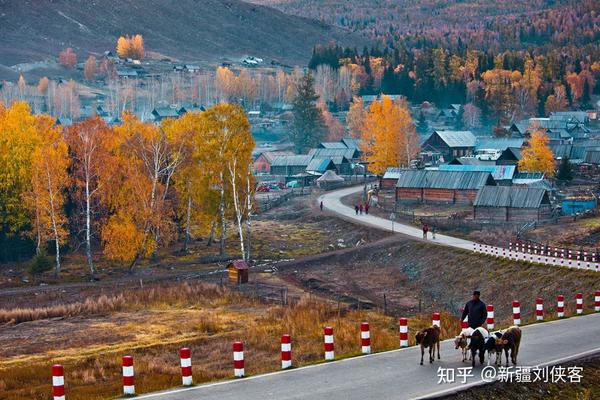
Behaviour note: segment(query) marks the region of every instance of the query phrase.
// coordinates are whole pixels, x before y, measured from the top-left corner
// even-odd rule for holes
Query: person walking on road
[[[427,234],[429,229],[426,223],[424,223],[422,227],[423,235],[423,239],[427,240]]]
[[[368,202],[366,203],[365,204],[365,208],[364,206],[365,211],[365,215],[366,213],[368,216],[369,210],[369,206]]]
[[[359,205],[359,212],[361,216],[363,213],[363,206],[361,202]]]
[[[321,201],[320,204],[320,211],[323,211],[323,201]]]
[[[359,206],[357,205],[355,205],[355,214],[358,215],[359,213]]]
[[[462,322],[468,315],[468,324],[470,328],[475,329],[483,326],[486,321],[487,315],[487,311],[486,304],[480,300],[480,290],[474,290],[472,300],[468,301],[465,306],[461,318]]]

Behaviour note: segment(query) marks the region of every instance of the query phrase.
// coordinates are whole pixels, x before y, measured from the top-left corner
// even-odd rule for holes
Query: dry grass
[[[380,313],[352,310],[319,299],[306,297],[293,306],[273,306],[252,301],[217,286],[199,283],[182,283],[149,288],[119,295],[120,311],[114,312],[105,300],[98,300],[98,307],[89,307],[76,317],[69,317],[64,321],[49,322],[43,321],[26,322],[16,326],[5,326],[0,331],[0,339],[5,341],[19,330],[27,339],[30,350],[24,349],[18,353],[5,350],[0,363],[0,387],[5,399],[46,399],[50,390],[50,364],[60,361],[65,367],[66,388],[69,399],[104,399],[116,396],[121,392],[120,375],[120,357],[126,353],[135,356],[136,388],[139,393],[163,389],[180,385],[180,375],[177,350],[184,345],[192,348],[194,382],[199,383],[232,377],[232,362],[231,345],[234,340],[243,340],[245,344],[247,374],[256,374],[280,369],[280,336],[284,333],[292,334],[294,366],[299,366],[320,361],[323,357],[323,326],[334,327],[336,357],[345,357],[358,354],[360,350],[360,322],[366,320],[370,322],[373,351],[381,351],[397,348],[399,344],[397,319]],[[444,336],[448,337],[454,334],[457,321],[445,313],[442,318]],[[61,343],[48,342],[48,326],[71,324],[68,331],[60,326],[50,335],[61,334],[65,337]],[[411,342],[415,331],[430,324],[430,318],[410,318]],[[109,335],[89,344],[84,344],[100,332]],[[109,313],[108,317],[98,317],[97,312]]]

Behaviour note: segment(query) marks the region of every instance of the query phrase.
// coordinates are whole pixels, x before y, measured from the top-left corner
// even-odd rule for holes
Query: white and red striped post
[[[325,360],[332,360],[335,358],[334,353],[334,343],[333,328],[331,327],[325,327],[324,330],[324,344],[325,356]]]
[[[122,359],[123,386],[123,391],[125,395],[135,395],[134,375],[133,356],[123,356]]]
[[[544,317],[543,316],[543,299],[538,297],[537,299],[536,297],[536,320],[539,321],[543,321]]]
[[[282,369],[286,369],[292,366],[291,355],[292,357],[291,350],[291,337],[288,333],[281,336],[281,355]]]
[[[468,314],[463,321],[462,319],[461,322],[461,330],[468,328]],[[460,312],[461,316],[464,311],[464,308],[460,308]]]
[[[233,349],[234,371],[234,377],[239,378],[244,377],[245,373],[244,358],[244,349],[243,342],[239,341],[233,342]]]
[[[408,347],[408,319],[406,318],[400,318],[399,321],[399,329],[400,347]]]
[[[441,327],[441,321],[440,323],[441,318],[440,317],[440,313],[436,312],[432,314],[432,326],[436,326]]]
[[[576,296],[576,313],[578,314],[582,314],[583,312],[583,294],[581,293],[577,293]]]
[[[62,364],[54,364],[52,367],[52,386],[53,400],[65,400],[64,379],[64,370]]]
[[[596,290],[598,291],[595,291],[595,296],[594,300],[595,302],[595,306],[594,308],[595,312],[600,312],[600,290]]]
[[[179,353],[180,355],[180,360],[182,379],[182,384],[185,386],[191,386],[193,383],[192,373],[191,352],[190,348],[185,347],[180,349]]]
[[[361,335],[361,346],[362,354],[370,354],[371,352],[370,331],[368,322],[363,322],[360,327]]]
[[[521,320],[520,303],[517,299],[512,301],[513,313],[513,324],[517,326],[521,324]]]
[[[558,295],[557,298],[557,314],[558,318],[563,318],[564,316],[564,296],[562,295]]]
[[[494,329],[494,306],[490,304],[488,304],[487,307],[487,326],[488,330]]]

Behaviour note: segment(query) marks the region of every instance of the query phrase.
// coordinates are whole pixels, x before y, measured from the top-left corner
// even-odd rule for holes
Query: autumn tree
[[[66,49],[60,52],[59,55],[59,63],[65,67],[70,69],[74,67],[77,63],[77,57],[75,53],[72,48],[66,48]]]
[[[89,56],[84,66],[84,76],[86,80],[90,81],[95,79],[96,78],[97,70],[97,62],[95,57],[93,56]]]
[[[250,132],[250,125],[245,112],[239,105],[231,104],[219,104],[209,109],[203,113],[205,119],[206,139],[204,146],[205,167],[209,170],[213,180],[211,183],[219,192],[220,247],[220,253],[225,254],[226,213],[227,211],[226,194],[230,192],[234,205],[234,213],[238,228],[241,252],[245,254],[244,245],[244,239],[241,224],[244,217],[243,204],[247,204],[247,195],[243,195],[244,184],[249,175],[248,169],[251,163],[251,153],[254,146],[254,141]],[[246,209],[246,213],[251,211]]]
[[[73,189],[73,199],[78,211],[74,226],[78,227],[77,231],[82,232],[87,262],[91,277],[94,278],[96,271],[93,261],[92,240],[101,228],[102,217],[107,213],[101,201],[101,192],[105,188],[104,183],[110,181],[110,175],[112,171],[113,159],[109,151],[109,147],[114,138],[114,131],[99,117],[97,116],[70,127],[66,132],[66,138],[69,145],[72,162],[71,170]]]
[[[553,177],[555,173],[554,164],[554,157],[551,149],[549,146],[549,138],[543,129],[535,129],[532,133],[527,146],[522,151],[522,158],[518,163],[519,170],[526,172],[539,172],[543,173],[548,177]]]
[[[49,85],[49,80],[47,77],[43,77],[39,80],[37,88],[40,95],[45,96],[47,92]]]
[[[516,107],[512,83],[516,76],[509,70],[495,68],[482,73],[485,93],[485,98],[491,110],[492,115],[497,119],[499,125],[506,124],[514,119]]]
[[[54,242],[55,254],[55,275],[59,275],[61,268],[61,257],[60,248],[68,236],[67,219],[65,212],[66,190],[69,185],[69,177],[68,172],[69,166],[68,147],[60,128],[55,125],[55,121],[49,115],[36,116],[35,128],[40,142],[32,154],[31,175],[31,182],[30,189],[25,195],[31,210],[31,214],[34,220],[33,227],[37,241],[37,254],[41,252],[41,245],[49,241]]]
[[[131,58],[136,60],[140,60],[144,58],[145,54],[144,41],[142,35],[138,34],[132,36],[120,36],[117,41],[116,48],[117,53],[119,57],[123,59],[127,58]]]
[[[464,110],[462,115],[462,119],[464,127],[468,129],[480,128],[482,124],[481,121],[481,109],[473,104],[469,103],[463,106],[462,109]]]
[[[296,96],[293,102],[293,113],[294,117],[290,133],[290,137],[295,146],[295,149],[298,154],[304,153],[308,148],[315,147],[321,142],[325,131],[323,116],[321,111],[316,104],[318,97],[315,92],[314,87],[314,81],[311,73],[309,72],[302,77],[296,86]]]
[[[419,148],[418,136],[406,102],[401,100],[395,102],[383,95],[381,100],[372,103],[366,115],[364,127],[362,134],[362,148],[371,171],[379,175],[383,174],[388,167],[403,166],[408,167],[410,162],[417,153]]]
[[[565,87],[561,84],[557,84],[554,88],[554,93],[548,96],[545,103],[544,108],[547,115],[553,112],[564,111],[568,110],[568,101]]]
[[[330,111],[321,103],[319,107],[323,116],[324,126],[325,124],[326,132],[325,139],[328,141],[338,141],[344,137],[345,133],[345,129],[338,119],[336,119]]]
[[[347,116],[347,123],[349,131],[351,137],[359,138],[363,132],[364,126],[365,113],[364,104],[361,97],[355,96],[350,106]]]

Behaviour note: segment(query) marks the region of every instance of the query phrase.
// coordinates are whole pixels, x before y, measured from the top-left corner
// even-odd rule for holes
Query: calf
[[[485,342],[485,350],[488,354],[488,360],[487,365],[489,366],[491,362],[493,354],[495,356],[495,365],[497,366],[501,364],[502,346],[498,346],[497,340],[501,338],[503,333],[502,331],[497,331],[492,334]]]
[[[511,328],[506,329],[500,338],[496,338],[496,344],[501,352],[503,347],[506,359],[506,366],[510,365],[509,364],[508,359],[509,350],[513,365],[517,365],[517,358],[521,339],[522,335],[520,327],[514,326],[509,327]]]
[[[469,348],[471,351],[472,367],[475,367],[475,359],[477,352],[479,355],[480,364],[483,364],[485,360],[485,348],[487,335],[487,331],[482,328],[476,328],[473,332],[470,338]]]
[[[435,347],[437,344],[437,355],[440,360],[440,340],[441,332],[440,327],[434,325],[428,328],[423,329],[416,334],[416,343],[420,345],[421,351],[421,360],[420,365],[423,365],[423,360],[425,348],[429,348],[429,357],[430,363],[433,363],[435,358]]]
[[[456,336],[454,341],[455,345],[455,349],[461,349],[462,357],[462,362],[467,361],[468,347],[468,339],[471,335],[474,329],[471,328],[464,328],[458,336]],[[470,361],[470,356],[469,359]]]

